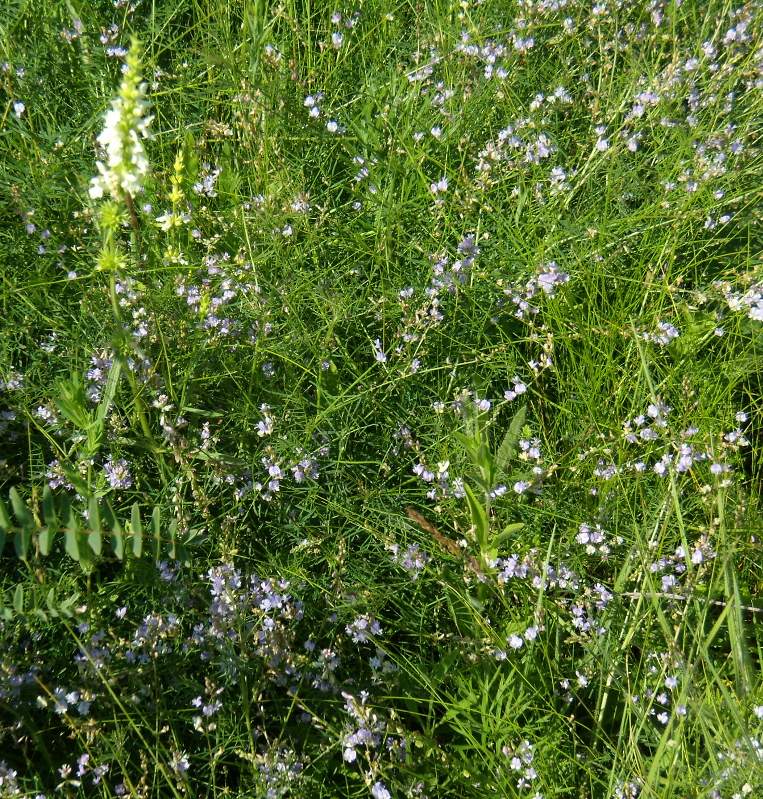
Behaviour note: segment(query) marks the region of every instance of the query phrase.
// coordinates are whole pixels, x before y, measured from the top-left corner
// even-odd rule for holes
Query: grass
[[[1,535],[0,796],[506,797],[742,797],[763,789],[760,562],[762,300],[759,3],[542,3],[367,0],[350,9],[305,1],[16,2],[0,11],[0,431]],[[152,115],[141,190],[91,197],[105,112],[120,90],[131,38]]]

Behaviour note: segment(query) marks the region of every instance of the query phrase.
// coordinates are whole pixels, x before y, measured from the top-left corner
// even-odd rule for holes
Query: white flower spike
[[[149,126],[153,117],[145,115],[149,105],[145,97],[147,84],[141,81],[141,67],[138,44],[134,40],[126,59],[124,75],[119,91],[106,114],[104,128],[97,138],[106,158],[97,162],[98,175],[92,178],[89,191],[91,199],[99,199],[108,194],[118,201],[125,199],[125,195],[132,197],[142,191],[144,181],[150,170],[149,164],[143,145],[143,140],[149,137]]]

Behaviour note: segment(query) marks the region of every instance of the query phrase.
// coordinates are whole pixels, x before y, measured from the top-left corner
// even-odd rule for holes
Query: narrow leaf
[[[728,626],[728,632],[737,686],[740,693],[745,696],[751,691],[755,681],[755,671],[753,667],[746,642],[741,597],[735,567],[731,557],[728,557],[724,565],[727,601],[730,609],[727,620]]]
[[[14,541],[17,554],[20,559],[26,560],[31,541],[32,531],[34,527],[34,520],[30,511],[14,486],[9,492],[9,496],[14,513],[21,528],[17,530]]]
[[[48,556],[51,551],[55,535],[56,529],[50,526],[46,526],[40,530],[38,537],[38,541],[40,553],[43,556]]]
[[[154,506],[152,513],[152,528],[155,546],[155,559],[159,561],[161,553],[161,516],[159,506]]]
[[[55,503],[55,498],[49,485],[47,483],[43,490],[42,502],[43,516],[46,525],[54,527],[54,528],[58,526],[58,520]]]
[[[114,517],[111,527],[111,539],[112,549],[117,559],[121,561],[124,560],[125,550],[125,537],[121,525],[118,520]]]
[[[518,522],[507,525],[501,533],[496,538],[494,542],[496,546],[499,546],[505,542],[524,527],[524,522]]]
[[[468,484],[464,484],[467,501],[470,511],[472,523],[476,529],[477,540],[481,551],[487,550],[489,543],[489,523],[485,507],[481,504]]]
[[[45,526],[40,532],[38,538],[40,553],[44,556],[48,556],[51,550],[55,534],[57,532],[59,524],[55,506],[55,499],[49,485],[47,483],[43,490],[42,504],[43,516],[45,522]]]
[[[50,616],[54,618],[58,617],[59,615],[55,602],[55,591],[52,587],[46,595],[46,603]]]
[[[522,406],[516,412],[511,422],[508,430],[500,446],[496,455],[496,463],[499,468],[505,472],[509,464],[517,454],[518,448],[518,444],[525,421],[526,415],[526,406]]]
[[[74,509],[70,509],[68,524],[65,529],[65,551],[72,559],[78,562],[80,561],[79,536],[79,521]]]
[[[29,509],[15,487],[10,489],[9,496],[14,513],[20,525],[32,527],[34,524],[33,518]]]
[[[99,425],[102,425],[113,401],[118,385],[122,364],[119,359],[114,359],[104,388],[103,394],[96,413],[96,420]]]
[[[22,584],[18,584],[14,592],[13,599],[13,607],[16,612],[20,614],[24,612],[24,590]]]
[[[132,553],[134,557],[139,558],[142,556],[143,534],[139,507],[137,502],[132,505],[130,526],[131,536]]]
[[[88,543],[93,552],[96,556],[100,556],[102,551],[102,529],[99,504],[95,497],[90,497],[88,503],[88,525],[91,531],[88,536]]]
[[[7,535],[12,526],[8,510],[4,502],[0,499],[0,555],[4,550]]]
[[[176,548],[177,538],[177,520],[172,520],[169,525],[168,530],[170,544],[169,545],[168,554],[173,560],[177,559],[177,552]]]

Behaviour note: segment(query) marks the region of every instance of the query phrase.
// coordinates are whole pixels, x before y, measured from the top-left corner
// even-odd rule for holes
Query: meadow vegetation
[[[763,335],[762,186],[763,14],[759,0],[358,0],[350,6],[313,0],[5,0],[0,18],[0,797],[261,797],[725,799],[763,795],[761,480]]]

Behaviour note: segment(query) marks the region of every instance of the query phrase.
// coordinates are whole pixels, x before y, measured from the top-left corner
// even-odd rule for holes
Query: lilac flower
[[[391,793],[381,781],[377,781],[371,788],[371,796],[375,799],[391,799]]]
[[[555,261],[550,261],[542,266],[537,278],[538,284],[547,296],[553,296],[557,286],[569,282],[569,275],[561,271]]]
[[[657,333],[644,333],[642,337],[646,340],[657,344],[661,346],[665,346],[675,339],[679,337],[680,333],[678,329],[668,322],[660,321],[657,325]]]
[[[185,776],[189,770],[190,764],[187,756],[184,752],[178,751],[174,751],[169,762],[169,766],[177,777],[181,778]]]
[[[417,580],[429,561],[430,556],[416,544],[409,545],[404,552],[400,552],[399,546],[395,544],[391,548],[394,562],[402,567],[410,576],[413,581]]]
[[[366,643],[372,638],[381,634],[382,630],[378,621],[372,617],[364,615],[357,618],[350,624],[346,626],[346,632],[351,638],[354,643]]]
[[[430,184],[430,192],[437,197],[438,195],[447,193],[448,189],[448,180],[445,176],[437,181]]]
[[[292,467],[291,468],[294,478],[297,483],[301,483],[308,479],[317,480],[319,476],[318,465],[317,461],[311,458],[304,458]]]
[[[509,401],[513,401],[517,397],[525,393],[527,389],[526,385],[520,378],[515,376],[512,380],[513,385],[511,389],[507,389],[504,393],[504,398]]]
[[[263,418],[257,423],[257,433],[260,438],[270,435],[273,431],[274,421],[273,417],[269,414],[270,408],[267,404],[261,404],[260,409],[263,414]]]
[[[387,356],[383,350],[381,341],[378,337],[374,342],[374,356],[376,361],[380,363],[387,363]]]
[[[133,480],[129,470],[128,462],[124,459],[120,459],[115,462],[110,455],[103,466],[103,470],[111,487],[115,489],[129,489],[133,484]]]

